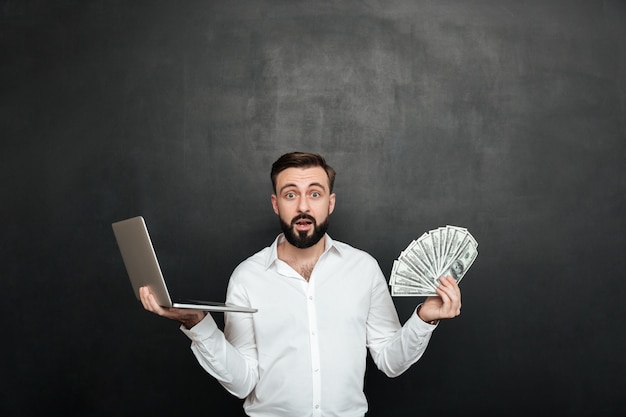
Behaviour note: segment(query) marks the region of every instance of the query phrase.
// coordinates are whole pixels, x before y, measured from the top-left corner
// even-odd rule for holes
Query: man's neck
[[[308,248],[298,248],[289,243],[287,240],[283,240],[277,247],[277,257],[288,264],[308,281],[315,265],[317,261],[325,249],[325,236],[321,240],[314,245]]]

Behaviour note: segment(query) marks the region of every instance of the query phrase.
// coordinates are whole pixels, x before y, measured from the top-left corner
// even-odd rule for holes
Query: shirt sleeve
[[[211,315],[207,315],[202,321],[190,329],[180,326],[181,331],[187,335],[191,341],[191,349],[200,365],[211,375],[216,378],[225,389],[232,394],[243,399],[254,389],[258,381],[258,365],[255,346],[244,351],[234,347],[227,339],[224,333],[220,330]],[[246,315],[250,313],[236,313]]]
[[[374,362],[380,370],[390,377],[395,377],[400,375],[421,358],[427,347],[433,331],[438,326],[426,323],[416,315],[416,308],[402,327],[398,318],[397,311],[387,288],[387,284],[381,272],[379,277],[375,279],[372,289],[372,297],[369,315],[367,321],[367,327],[368,347]]]

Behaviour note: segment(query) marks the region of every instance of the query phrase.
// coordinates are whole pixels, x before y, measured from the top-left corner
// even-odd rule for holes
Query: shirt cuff
[[[216,331],[220,331],[216,323],[210,313],[198,323],[190,329],[188,329],[183,325],[180,326],[180,330],[190,339],[193,341],[199,341],[209,339]]]
[[[410,326],[419,332],[432,332],[438,325],[440,321],[439,319],[435,324],[430,324],[424,321],[418,316],[417,312],[419,308],[422,304],[419,304],[413,312],[411,316],[408,321],[411,322]]]

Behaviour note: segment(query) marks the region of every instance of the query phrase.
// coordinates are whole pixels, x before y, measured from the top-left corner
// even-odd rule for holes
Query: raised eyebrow
[[[324,185],[322,183],[314,182],[309,185],[309,188],[316,187],[318,187],[325,191],[326,191],[326,189]]]
[[[322,183],[316,182],[312,182],[314,183],[309,184],[307,188],[318,187],[325,191],[326,191],[326,189]],[[280,191],[280,193],[284,192],[284,190],[292,187],[297,188],[297,185],[294,183],[288,183],[281,187],[279,191]]]
[[[279,189],[280,194],[283,194],[281,193],[285,191],[284,190],[288,188],[295,187],[295,184],[291,183],[287,183],[289,184],[286,184]]]

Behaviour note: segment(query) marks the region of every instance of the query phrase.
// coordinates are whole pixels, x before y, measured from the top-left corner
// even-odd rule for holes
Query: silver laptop
[[[148,286],[161,306],[168,307],[195,309],[217,312],[243,312],[254,313],[258,309],[218,302],[194,300],[173,300],[168,290],[149,235],[143,216],[139,216],[112,223],[113,231],[135,294],[136,298],[140,300],[139,287]]]

